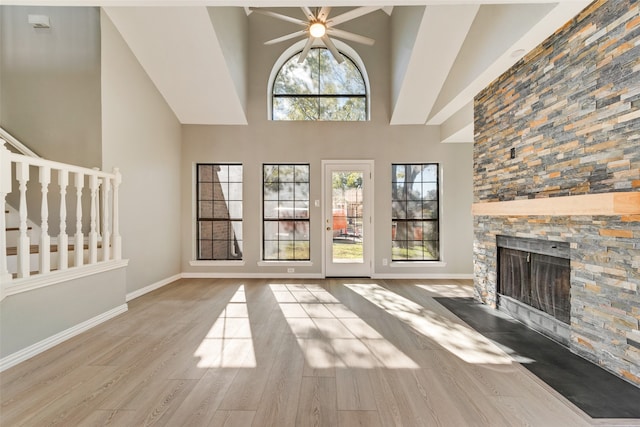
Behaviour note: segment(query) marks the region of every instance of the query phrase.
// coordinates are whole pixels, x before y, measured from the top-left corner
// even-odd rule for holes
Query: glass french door
[[[371,215],[372,173],[373,165],[371,161],[325,161],[323,170],[324,190],[324,208],[323,223],[325,235],[325,277],[371,277],[371,251],[370,247],[371,239],[372,219]]]

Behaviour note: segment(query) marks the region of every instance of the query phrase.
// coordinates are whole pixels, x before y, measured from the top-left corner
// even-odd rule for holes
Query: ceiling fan
[[[335,26],[354,19],[382,8],[380,7],[369,6],[356,8],[332,18],[328,18],[332,7],[327,7],[315,8],[313,12],[310,7],[301,7],[307,19],[307,21],[275,12],[263,9],[252,7],[248,9],[258,13],[302,26],[304,29],[270,40],[263,44],[269,45],[304,36],[308,36],[308,39],[298,59],[299,64],[303,62],[316,39],[320,39],[331,53],[338,63],[342,63],[344,59],[329,36],[356,42],[370,46],[374,44],[374,40],[370,38],[336,28]]]

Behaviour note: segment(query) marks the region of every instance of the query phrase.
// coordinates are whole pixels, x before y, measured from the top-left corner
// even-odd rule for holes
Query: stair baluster
[[[5,146],[5,141],[0,138],[0,208],[2,209],[2,213],[0,216],[0,283],[8,283],[12,278],[12,277],[8,270],[6,250],[6,232],[4,231],[6,227],[5,209],[6,203],[6,195],[12,191],[11,174],[11,162],[8,156],[9,152]],[[0,287],[0,294],[3,294],[1,285]]]
[[[103,211],[102,222],[102,260],[107,262],[110,258],[110,239],[109,220],[110,222],[109,213],[109,199],[111,187],[111,179],[107,178],[103,178],[102,197],[102,207]]]
[[[16,162],[16,175],[19,185],[20,202],[19,203],[19,233],[17,249],[17,262],[18,266],[17,273],[17,278],[25,278],[30,276],[30,240],[27,231],[27,202],[26,198],[27,184],[29,180],[29,167],[28,163]]]
[[[41,185],[41,191],[42,195],[41,202],[41,230],[39,254],[40,266],[40,274],[42,274],[50,272],[50,237],[48,233],[48,218],[49,214],[48,203],[48,189],[51,179],[51,167],[43,166],[39,168],[39,181]]]
[[[84,249],[84,238],[82,230],[82,192],[84,185],[84,174],[80,172],[76,172],[75,176],[76,198],[76,231],[75,235],[74,262],[74,267],[79,267],[83,265]]]
[[[67,218],[66,205],[66,197],[68,182],[68,171],[60,169],[58,172],[58,184],[60,188],[60,229],[58,237],[58,270],[66,270],[68,267],[68,236],[66,232],[66,222]]]
[[[97,227],[97,204],[99,184],[98,175],[90,175],[90,221],[89,244],[89,263],[94,265],[97,261],[97,242],[98,238]]]

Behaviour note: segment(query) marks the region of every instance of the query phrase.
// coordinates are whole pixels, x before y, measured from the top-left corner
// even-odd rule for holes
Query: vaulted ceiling
[[[366,5],[379,6],[390,16],[391,72],[391,125],[439,125],[442,142],[473,142],[473,98],[481,90],[590,3],[584,0],[367,0]],[[11,4],[34,5],[101,5],[178,118],[183,124],[247,124],[247,82],[248,62],[246,44],[249,31],[248,7],[297,7],[305,4],[291,0],[58,0],[8,0]],[[364,5],[360,1],[347,0],[324,1],[327,6],[355,7]],[[273,20],[273,26],[281,25],[281,21]]]

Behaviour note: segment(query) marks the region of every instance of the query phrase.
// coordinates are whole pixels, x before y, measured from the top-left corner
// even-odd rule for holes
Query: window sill
[[[241,267],[245,265],[245,261],[243,260],[193,260],[189,262],[190,266],[203,267],[207,266],[224,267],[228,266],[233,267]]]
[[[413,267],[420,268],[445,267],[446,267],[447,263],[443,261],[394,261],[390,263],[390,267],[395,268],[409,268]]]
[[[287,266],[306,267],[310,267],[314,264],[310,261],[260,261],[256,263],[260,267],[280,267]]]

